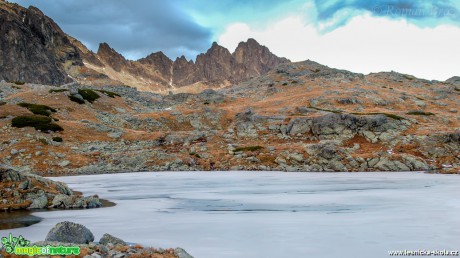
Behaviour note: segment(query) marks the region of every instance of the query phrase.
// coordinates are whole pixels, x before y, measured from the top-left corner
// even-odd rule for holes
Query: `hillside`
[[[0,134],[2,138],[0,157],[2,163],[23,170],[30,170],[42,175],[79,174],[108,172],[160,170],[270,170],[293,171],[399,171],[428,170],[457,173],[460,166],[460,117],[458,111],[460,88],[453,82],[428,81],[395,72],[364,75],[330,68],[311,61],[283,64],[264,75],[222,90],[206,90],[198,94],[179,93],[164,96],[152,93],[140,92],[133,88],[120,86],[94,87],[99,98],[79,104],[70,100],[69,96],[81,99],[78,89],[87,89],[89,86],[69,85],[59,88],[44,85],[1,83]],[[57,112],[48,111],[49,117],[64,130],[50,133],[40,132],[31,127],[17,128],[11,126],[13,117],[33,115],[27,108],[16,105],[22,102],[47,105]],[[62,137],[62,142],[53,141],[52,137]]]

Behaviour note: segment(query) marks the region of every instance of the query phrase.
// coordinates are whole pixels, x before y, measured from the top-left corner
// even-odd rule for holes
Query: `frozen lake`
[[[57,178],[76,190],[81,191],[86,195],[96,194],[118,204],[113,207],[97,209],[44,212],[34,212],[33,215],[43,218],[40,223],[24,228],[0,231],[0,236],[6,236],[10,231],[15,235],[22,235],[32,241],[43,240],[50,229],[57,223],[65,220],[83,224],[93,232],[97,241],[106,232],[128,241],[156,247],[182,247],[196,258],[275,257],[387,257],[390,250],[444,250],[460,250],[460,177],[456,175],[434,175],[419,173],[294,173],[272,172],[217,172],[159,173],[146,173],[114,174]]]

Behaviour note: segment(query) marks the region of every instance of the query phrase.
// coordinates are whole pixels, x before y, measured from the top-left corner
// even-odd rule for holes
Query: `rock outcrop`
[[[72,80],[68,75],[68,70],[72,67],[82,67],[83,63],[76,47],[72,45],[67,36],[54,21],[45,15],[38,9],[34,7],[24,8],[18,5],[0,1],[0,32],[2,36],[0,39],[0,80],[39,83],[55,85],[71,82]]]
[[[66,184],[50,180],[34,174],[24,173],[8,169],[0,168],[0,182],[2,186],[0,193],[1,198],[0,209],[5,210],[30,209],[58,208],[62,209],[79,208],[94,208],[102,206],[98,196],[93,196],[85,197],[74,193]]]

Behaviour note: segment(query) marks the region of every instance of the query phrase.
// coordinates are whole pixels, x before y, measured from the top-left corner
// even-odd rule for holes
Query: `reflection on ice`
[[[41,222],[26,228],[12,230],[13,234],[22,234],[32,241],[43,240],[49,229],[58,222],[68,220],[83,224],[92,230],[97,240],[105,233],[110,233],[127,241],[160,247],[182,247],[197,257],[388,257],[388,250],[436,249],[459,250],[458,237],[460,233],[460,202],[457,197],[460,193],[460,176],[434,175],[415,173],[288,173],[257,172],[175,173],[139,173],[58,178],[86,195],[94,194],[117,203],[115,207],[101,209],[47,212],[35,212],[34,216],[43,217]],[[2,230],[0,235],[6,235],[10,230]]]

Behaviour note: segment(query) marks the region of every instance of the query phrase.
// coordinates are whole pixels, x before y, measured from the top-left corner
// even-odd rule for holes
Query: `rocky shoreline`
[[[6,211],[13,210],[30,209],[28,210],[53,208],[56,209],[70,209],[97,208],[102,206],[101,201],[97,195],[89,196],[85,197],[78,193],[71,190],[65,183],[53,181],[34,174],[20,172],[10,169],[0,168],[0,183],[2,187],[0,189],[0,210]]]
[[[51,229],[44,240],[30,244],[26,239],[24,246],[35,247],[33,246],[44,247],[48,246],[55,247],[79,247],[78,254],[67,256],[62,255],[56,256],[45,255],[39,256],[44,258],[59,257],[72,257],[95,258],[107,257],[114,258],[134,257],[171,258],[194,258],[181,248],[168,249],[148,247],[144,247],[138,244],[130,244],[118,238],[106,233],[101,238],[98,242],[94,242],[94,235],[89,229],[82,225],[71,222],[65,221],[57,224]],[[10,257],[5,246],[0,252],[0,257]]]

